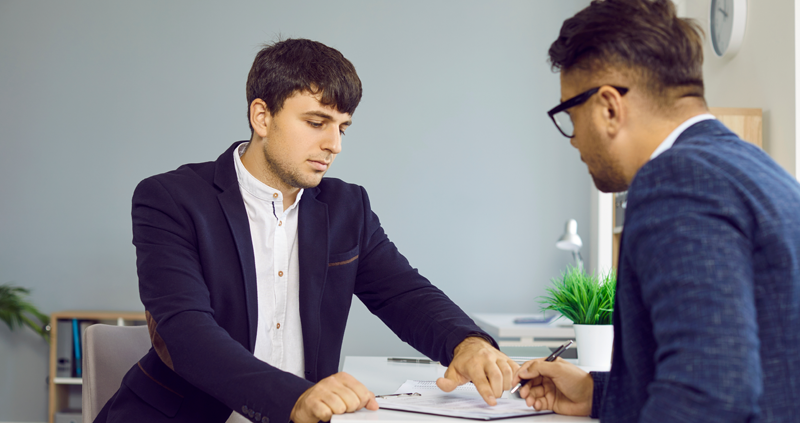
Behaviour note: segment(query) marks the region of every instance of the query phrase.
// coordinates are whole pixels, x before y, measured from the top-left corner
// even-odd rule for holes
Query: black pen
[[[400,358],[391,357],[387,358],[388,363],[389,362],[401,363],[422,364],[438,364],[438,362],[425,358]]]
[[[399,393],[395,394],[377,395],[374,397],[377,399],[386,399],[390,397],[412,397],[421,396],[421,394],[416,392],[412,392],[414,393]]]
[[[544,360],[547,362],[552,362],[557,358],[573,344],[572,339],[566,343],[562,345],[558,348],[549,356]],[[512,389],[511,389],[510,393],[515,393],[525,384],[529,382],[529,379],[521,379],[519,383]]]

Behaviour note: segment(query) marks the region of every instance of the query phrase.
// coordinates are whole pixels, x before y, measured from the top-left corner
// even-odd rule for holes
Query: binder
[[[56,373],[55,377],[62,377],[67,378],[72,377],[73,371],[73,365],[72,361],[73,351],[73,334],[71,321],[67,320],[57,320],[57,327],[56,364]]]
[[[82,377],[82,367],[81,352],[82,348],[81,341],[81,335],[78,319],[72,318],[72,324],[74,353],[73,357],[74,367],[74,377]]]

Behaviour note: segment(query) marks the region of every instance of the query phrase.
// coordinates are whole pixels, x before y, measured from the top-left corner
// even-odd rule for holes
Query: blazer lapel
[[[320,339],[320,316],[322,296],[325,285],[329,250],[329,234],[327,205],[317,200],[318,188],[311,188],[304,191],[299,207],[298,237],[299,247],[299,261],[300,267],[299,280],[300,286],[299,291],[300,315],[302,324],[305,358],[306,379],[317,381],[317,360],[319,355]]]
[[[215,185],[223,191],[218,195],[218,200],[224,213],[232,233],[239,257],[244,277],[245,299],[248,324],[249,342],[249,351],[254,351],[256,337],[258,313],[257,294],[257,288],[254,253],[247,214],[242,196],[239,187],[233,160],[233,150],[242,142],[237,142],[217,159],[214,180]]]

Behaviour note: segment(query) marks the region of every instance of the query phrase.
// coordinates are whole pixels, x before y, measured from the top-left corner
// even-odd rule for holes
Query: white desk
[[[387,357],[370,357],[346,356],[343,371],[350,374],[360,381],[376,395],[393,393],[405,380],[434,380],[443,375],[445,370],[443,366],[436,364],[417,364],[391,363],[387,361]],[[374,411],[363,409],[357,412],[333,416],[332,423],[420,423],[424,422],[441,423],[466,423],[471,420],[387,410]],[[568,423],[581,423],[596,422],[600,421],[586,417],[574,417],[549,414],[500,420],[499,422],[520,423],[547,423],[551,422]]]
[[[571,321],[562,318],[548,324],[515,324],[513,319],[525,317],[541,317],[541,313],[532,314],[480,313],[473,313],[472,317],[476,324],[496,339],[501,346],[527,346],[542,345],[550,347],[556,347],[564,343],[568,339],[576,339]]]

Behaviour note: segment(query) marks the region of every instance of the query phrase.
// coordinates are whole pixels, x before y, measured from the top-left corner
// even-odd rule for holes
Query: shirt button
[[[273,196],[273,198],[278,198],[279,194],[278,193],[274,193]]]
[[[279,271],[278,274],[279,277],[282,277],[283,276],[283,272],[281,271]]]
[[[280,329],[281,326],[280,323],[277,323],[276,328],[279,329]]]
[[[282,226],[282,221],[279,221],[279,226]]]

